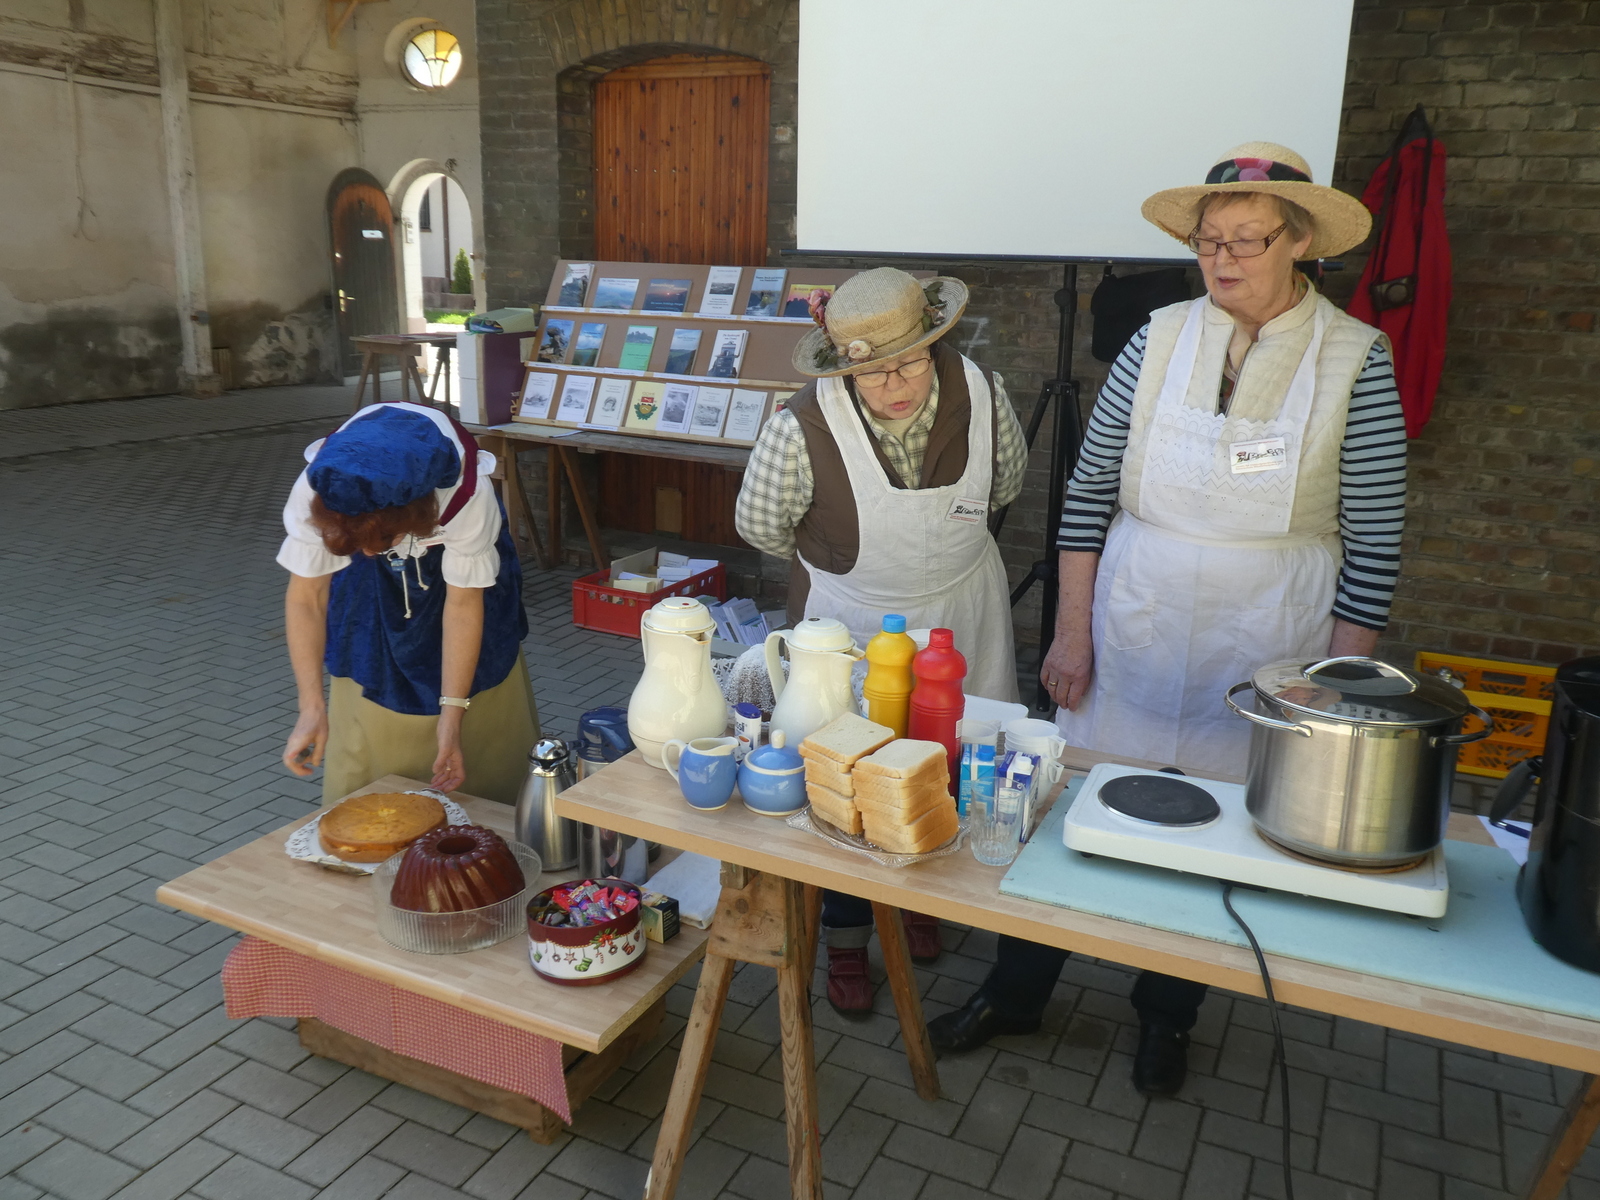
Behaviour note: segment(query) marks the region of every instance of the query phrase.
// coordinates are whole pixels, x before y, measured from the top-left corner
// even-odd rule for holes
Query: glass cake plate
[[[316,831],[324,814],[332,808],[322,810],[311,820],[291,833],[284,844],[286,852],[293,860],[314,863],[327,869],[355,875],[373,875],[382,863],[357,863],[347,862],[324,852]],[[424,795],[439,801],[444,807],[447,823],[454,825],[471,824],[470,818],[462,807],[440,792],[430,789],[407,789],[403,794]]]
[[[958,831],[950,840],[935,849],[917,854],[903,854],[886,851],[860,836],[849,834],[817,815],[808,807],[784,819],[790,827],[810,832],[832,845],[867,857],[884,866],[892,868],[905,868],[924,861],[954,854],[960,849],[968,833],[969,826],[966,817],[958,817]]]

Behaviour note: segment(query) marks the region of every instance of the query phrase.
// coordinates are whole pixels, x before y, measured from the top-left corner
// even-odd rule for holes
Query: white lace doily
[[[317,833],[322,818],[330,809],[324,809],[311,820],[291,833],[285,843],[286,854],[294,860],[314,863],[328,869],[356,875],[371,875],[379,864],[347,862],[327,853],[322,849]],[[427,796],[442,802],[448,824],[471,824],[470,819],[464,809],[442,793],[429,789],[410,789],[403,793]]]

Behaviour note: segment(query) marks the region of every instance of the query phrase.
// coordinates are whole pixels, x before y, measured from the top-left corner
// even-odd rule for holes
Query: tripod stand
[[[1042,556],[1013,590],[1009,601],[1014,608],[1036,581],[1042,585],[1040,625],[1040,665],[1053,640],[1059,590],[1056,539],[1067,475],[1075,467],[1083,435],[1077,382],[1071,378],[1077,301],[1077,264],[1065,264],[1063,286],[1053,296],[1059,312],[1056,371],[1054,377],[1043,383],[1025,431],[1027,445],[1031,451],[1045,416],[1053,405],[1055,412],[1049,471],[1048,495],[1043,532]],[[1052,701],[1041,680],[1036,682],[1035,712],[1048,712]],[[992,531],[997,538],[1010,506],[998,514]]]

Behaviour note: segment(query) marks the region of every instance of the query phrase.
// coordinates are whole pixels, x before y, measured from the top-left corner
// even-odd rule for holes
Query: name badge
[[[980,525],[985,522],[988,514],[989,506],[987,502],[958,497],[952,503],[947,515],[948,520]]]
[[[1285,439],[1280,437],[1232,443],[1230,447],[1231,472],[1236,475],[1283,469],[1287,460]]]

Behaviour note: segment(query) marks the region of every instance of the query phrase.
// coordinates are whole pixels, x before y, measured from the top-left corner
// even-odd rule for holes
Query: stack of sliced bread
[[[849,834],[863,836],[881,848],[896,853],[922,853],[940,846],[956,834],[958,827],[955,803],[950,794],[946,749],[938,742],[895,739],[892,729],[847,713],[807,737],[798,748],[805,764],[808,799],[816,815]]]
[[[946,748],[938,742],[900,739],[858,760],[852,769],[853,799],[862,819],[865,837],[883,849],[897,853],[924,853],[945,843],[958,832],[956,805],[950,794]]]
[[[863,834],[862,817],[852,799],[854,789],[851,771],[857,761],[891,742],[895,736],[893,730],[852,713],[846,713],[819,729],[802,741],[798,751],[804,760],[808,799],[819,816],[846,832],[857,835]]]

